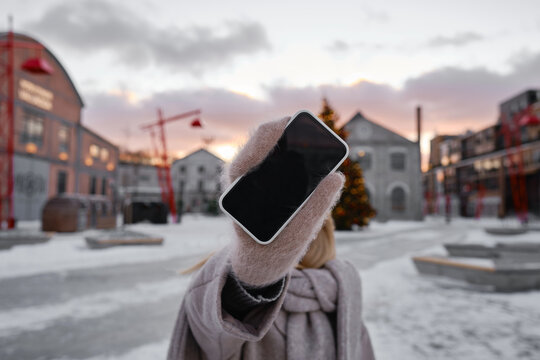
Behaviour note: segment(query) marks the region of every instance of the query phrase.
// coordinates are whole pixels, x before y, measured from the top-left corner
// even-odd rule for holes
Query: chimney
[[[421,136],[421,127],[422,115],[422,111],[421,106],[417,106],[416,109],[416,119],[417,125],[416,123],[417,129],[417,142],[420,146]]]

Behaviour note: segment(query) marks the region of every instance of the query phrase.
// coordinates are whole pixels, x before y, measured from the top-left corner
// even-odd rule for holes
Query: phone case
[[[222,211],[226,214],[248,234],[253,240],[262,245],[267,245],[273,242],[279,234],[287,225],[294,217],[311,197],[313,194],[313,192],[309,195],[295,211],[287,220],[278,230],[269,241],[265,242],[260,240],[254,235],[239,221],[223,207],[222,202],[227,193],[233,189],[235,185],[243,176],[241,176],[234,181],[223,193],[220,197],[219,201],[219,205]],[[327,175],[337,170],[339,167],[348,156],[349,154],[349,148],[345,141],[342,139],[333,131],[322,121],[316,116],[308,110],[300,110],[295,113],[291,118],[287,124],[286,129],[293,120],[301,113],[307,113],[314,117],[317,121],[337,139],[344,145],[346,151],[344,156],[337,164]]]

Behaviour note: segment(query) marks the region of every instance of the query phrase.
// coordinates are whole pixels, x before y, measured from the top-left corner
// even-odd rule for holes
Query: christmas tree
[[[332,214],[337,230],[351,230],[354,223],[361,227],[368,226],[369,220],[377,213],[371,206],[365,190],[364,181],[361,167],[358,163],[347,158],[340,167],[339,170],[344,174],[346,179],[341,197],[337,204],[333,210]],[[329,127],[345,141],[348,135],[344,127],[337,129],[336,124],[339,118],[332,108],[329,104],[326,98],[324,98],[322,111],[319,113],[319,117]]]

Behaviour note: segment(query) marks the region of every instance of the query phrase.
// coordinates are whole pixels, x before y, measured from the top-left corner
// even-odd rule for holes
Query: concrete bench
[[[101,249],[116,246],[143,245],[163,245],[163,238],[158,237],[154,237],[141,233],[130,231],[114,230],[112,231],[103,231],[100,235],[84,237],[88,247],[92,249]]]
[[[494,290],[500,292],[506,292],[525,291],[533,289],[540,289],[540,263],[520,266],[512,262],[512,266],[505,266],[486,259],[457,258],[452,258],[441,256],[419,256],[412,259],[419,273],[427,275],[433,275],[446,277],[464,281],[470,284],[477,285],[488,286]]]

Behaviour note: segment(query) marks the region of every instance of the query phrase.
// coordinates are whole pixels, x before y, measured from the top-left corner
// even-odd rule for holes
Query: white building
[[[422,196],[419,143],[411,141],[388,129],[365,118],[359,111],[344,127],[349,133],[347,140],[350,150],[350,156],[352,160],[359,162],[362,168],[366,189],[372,205],[377,210],[377,215],[375,219],[383,221],[389,219],[421,220],[423,216],[422,209]]]
[[[171,167],[171,174],[177,205],[182,203],[182,212],[203,212],[207,211],[209,206],[215,205],[221,193],[220,179],[221,171],[225,161],[204,149],[200,149],[192,153],[181,159],[174,161]]]
[[[147,164],[132,163],[126,162],[120,162],[118,168],[118,173],[119,195],[122,197],[129,197],[130,201],[153,202],[161,201],[161,189],[159,185],[157,170],[155,166]]]

